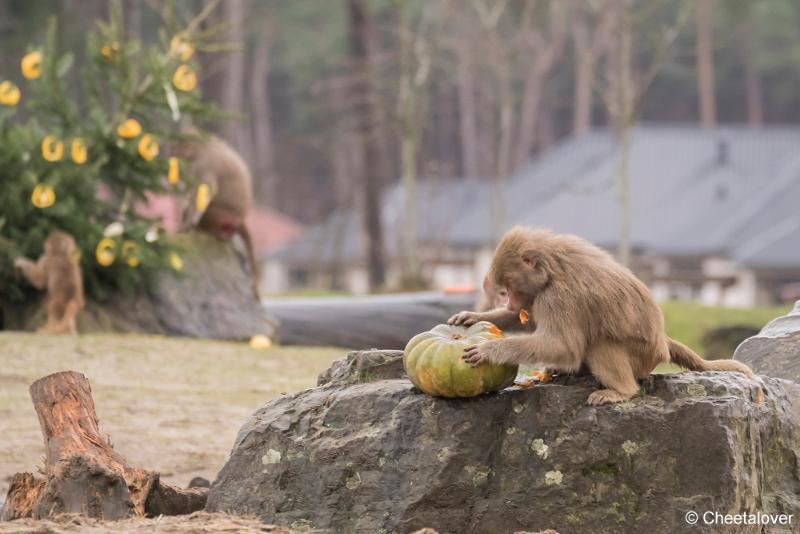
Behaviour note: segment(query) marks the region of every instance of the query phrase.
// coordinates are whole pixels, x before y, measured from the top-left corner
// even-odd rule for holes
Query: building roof
[[[288,216],[273,209],[261,206],[255,205],[247,213],[245,223],[250,232],[256,257],[261,257],[278,248],[284,246],[301,235],[304,230],[303,226]]]
[[[455,225],[462,215],[465,206],[470,207],[482,205],[486,200],[491,185],[485,180],[456,180],[435,179],[418,181],[415,188],[415,224],[419,242],[450,244],[457,229]],[[360,211],[351,209],[337,211],[322,224],[312,227],[300,238],[268,256],[272,259],[293,262],[339,263],[363,261],[365,239]],[[398,184],[386,190],[382,196],[382,220],[384,232],[386,254],[390,257],[396,257],[402,245],[405,195],[402,186]]]
[[[632,132],[630,167],[631,226],[633,247],[654,254],[687,255],[722,254],[752,266],[800,267],[800,129],[777,127],[762,128],[728,127],[706,130],[692,126],[637,126]],[[622,218],[615,176],[619,162],[617,141],[609,131],[597,130],[577,138],[571,138],[523,167],[506,181],[501,197],[505,213],[498,213],[494,203],[495,187],[491,180],[454,180],[421,182],[417,189],[417,230],[420,241],[468,247],[492,247],[498,233],[515,224],[550,227],[556,231],[577,234],[611,250],[618,242]],[[383,198],[387,252],[397,253],[402,225],[402,189],[397,185],[387,191]],[[339,256],[344,262],[363,259],[359,215],[352,211],[334,216],[350,221]],[[312,260],[306,254],[320,251],[318,247],[301,244],[311,239],[327,241],[332,225],[329,220],[274,257]]]

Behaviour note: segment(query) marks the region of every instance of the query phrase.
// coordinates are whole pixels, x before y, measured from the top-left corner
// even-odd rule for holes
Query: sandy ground
[[[0,534],[72,534],[77,533],[102,534],[181,534],[224,533],[253,534],[258,533],[291,534],[291,530],[284,527],[266,525],[253,518],[234,517],[225,514],[197,512],[188,516],[170,517],[161,517],[153,519],[132,519],[113,522],[105,522],[74,516],[61,516],[53,520],[19,520],[8,523],[0,523]]]
[[[341,349],[288,347],[254,350],[246,344],[133,335],[90,335],[74,338],[0,332],[0,501],[4,500],[10,476],[17,472],[35,470],[42,462],[44,450],[37,418],[28,393],[28,386],[35,380],[55,371],[72,370],[85,374],[90,381],[102,432],[109,435],[115,448],[134,465],[160,472],[167,483],[184,486],[196,475],[212,480],[226,460],[238,430],[250,413],[264,402],[283,394],[314,386],[318,374],[346,352]]]

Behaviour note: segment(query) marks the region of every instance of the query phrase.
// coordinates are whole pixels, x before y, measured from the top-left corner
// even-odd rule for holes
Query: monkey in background
[[[733,360],[706,361],[686,346],[666,336],[662,313],[647,287],[628,269],[615,261],[608,253],[577,236],[556,234],[548,230],[517,227],[505,234],[495,251],[488,277],[491,283],[508,291],[507,308],[484,312],[461,312],[450,318],[449,323],[469,325],[481,320],[491,321],[504,330],[521,330],[520,313],[526,311],[536,329],[521,335],[486,342],[465,349],[464,360],[476,367],[482,362],[543,364],[552,369],[570,373],[578,371],[584,363],[605,388],[592,392],[586,402],[591,405],[622,402],[634,396],[638,390],[637,379],[645,379],[658,364],[672,362],[692,371],[735,371],[755,379],[751,369],[743,363]]]
[[[36,262],[19,256],[14,263],[35,288],[47,290],[45,300],[47,319],[46,324],[38,329],[38,332],[56,334],[77,334],[76,321],[77,314],[84,306],[84,297],[83,286],[74,238],[65,232],[57,230],[50,234],[44,244],[44,252]]]
[[[506,308],[508,299],[507,292],[504,288],[500,288],[493,285],[487,274],[484,278],[482,286],[483,290],[475,305],[475,310],[479,312],[485,312],[499,308]]]
[[[228,144],[217,136],[211,136],[207,138],[178,144],[173,151],[176,156],[183,158],[187,161],[190,175],[198,181],[197,195],[192,198],[183,214],[183,223],[186,228],[197,228],[210,234],[222,241],[229,241],[236,233],[242,238],[252,278],[252,289],[255,296],[259,299],[259,271],[251,236],[245,223],[245,217],[252,204],[252,179],[246,163],[238,153]]]

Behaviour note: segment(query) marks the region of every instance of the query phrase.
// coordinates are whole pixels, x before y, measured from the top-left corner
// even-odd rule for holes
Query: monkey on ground
[[[246,163],[238,153],[227,143],[218,137],[212,136],[205,139],[178,144],[174,151],[177,156],[187,159],[189,174],[197,180],[198,184],[197,198],[192,198],[183,215],[184,225],[189,228],[198,228],[223,241],[229,241],[234,234],[238,234],[243,241],[252,278],[252,288],[256,298],[259,298],[259,271],[251,237],[245,222],[246,215],[252,204],[252,179]]]
[[[628,269],[615,261],[608,253],[577,236],[556,234],[548,230],[515,227],[504,236],[496,249],[488,276],[491,283],[508,291],[507,308],[484,312],[461,312],[450,318],[449,323],[468,325],[483,320],[492,322],[504,330],[529,330],[526,334],[486,342],[465,349],[464,360],[475,366],[483,362],[502,363],[537,363],[562,372],[576,372],[584,363],[605,388],[593,392],[586,402],[591,405],[622,402],[634,396],[638,390],[637,379],[644,379],[660,363],[672,362],[693,371],[736,371],[755,379],[752,370],[741,362],[730,360],[706,361],[684,345],[666,336],[662,313],[647,287]],[[521,324],[520,313],[526,311],[535,325],[533,332]]]
[[[44,244],[44,252],[36,262],[22,257],[16,258],[14,262],[15,267],[19,268],[34,287],[46,290],[46,305],[47,323],[37,331],[45,333],[60,334],[66,333],[77,334],[76,317],[84,305],[84,295],[80,267],[78,262],[76,245],[73,237],[65,232],[57,230],[50,234]]]

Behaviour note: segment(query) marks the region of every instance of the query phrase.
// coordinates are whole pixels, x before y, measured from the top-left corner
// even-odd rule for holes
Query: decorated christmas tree
[[[200,16],[184,25],[167,19],[156,44],[147,45],[124,36],[120,2],[113,2],[109,23],[100,22],[86,40],[86,59],[80,71],[68,76],[74,67],[74,54],[56,49],[56,19],[50,21],[45,42],[31,47],[20,59],[20,72],[0,74],[0,294],[0,301],[12,302],[25,299],[31,289],[13,269],[14,256],[39,257],[44,240],[56,228],[74,235],[81,252],[80,262],[87,294],[100,300],[117,291],[136,291],[146,286],[156,271],[182,269],[180,253],[165,237],[161,221],[144,215],[140,208],[153,194],[186,195],[192,186],[183,162],[168,155],[168,146],[182,138],[181,124],[199,124],[217,113],[213,107],[203,101],[199,92],[195,51],[207,36],[199,31]]]

